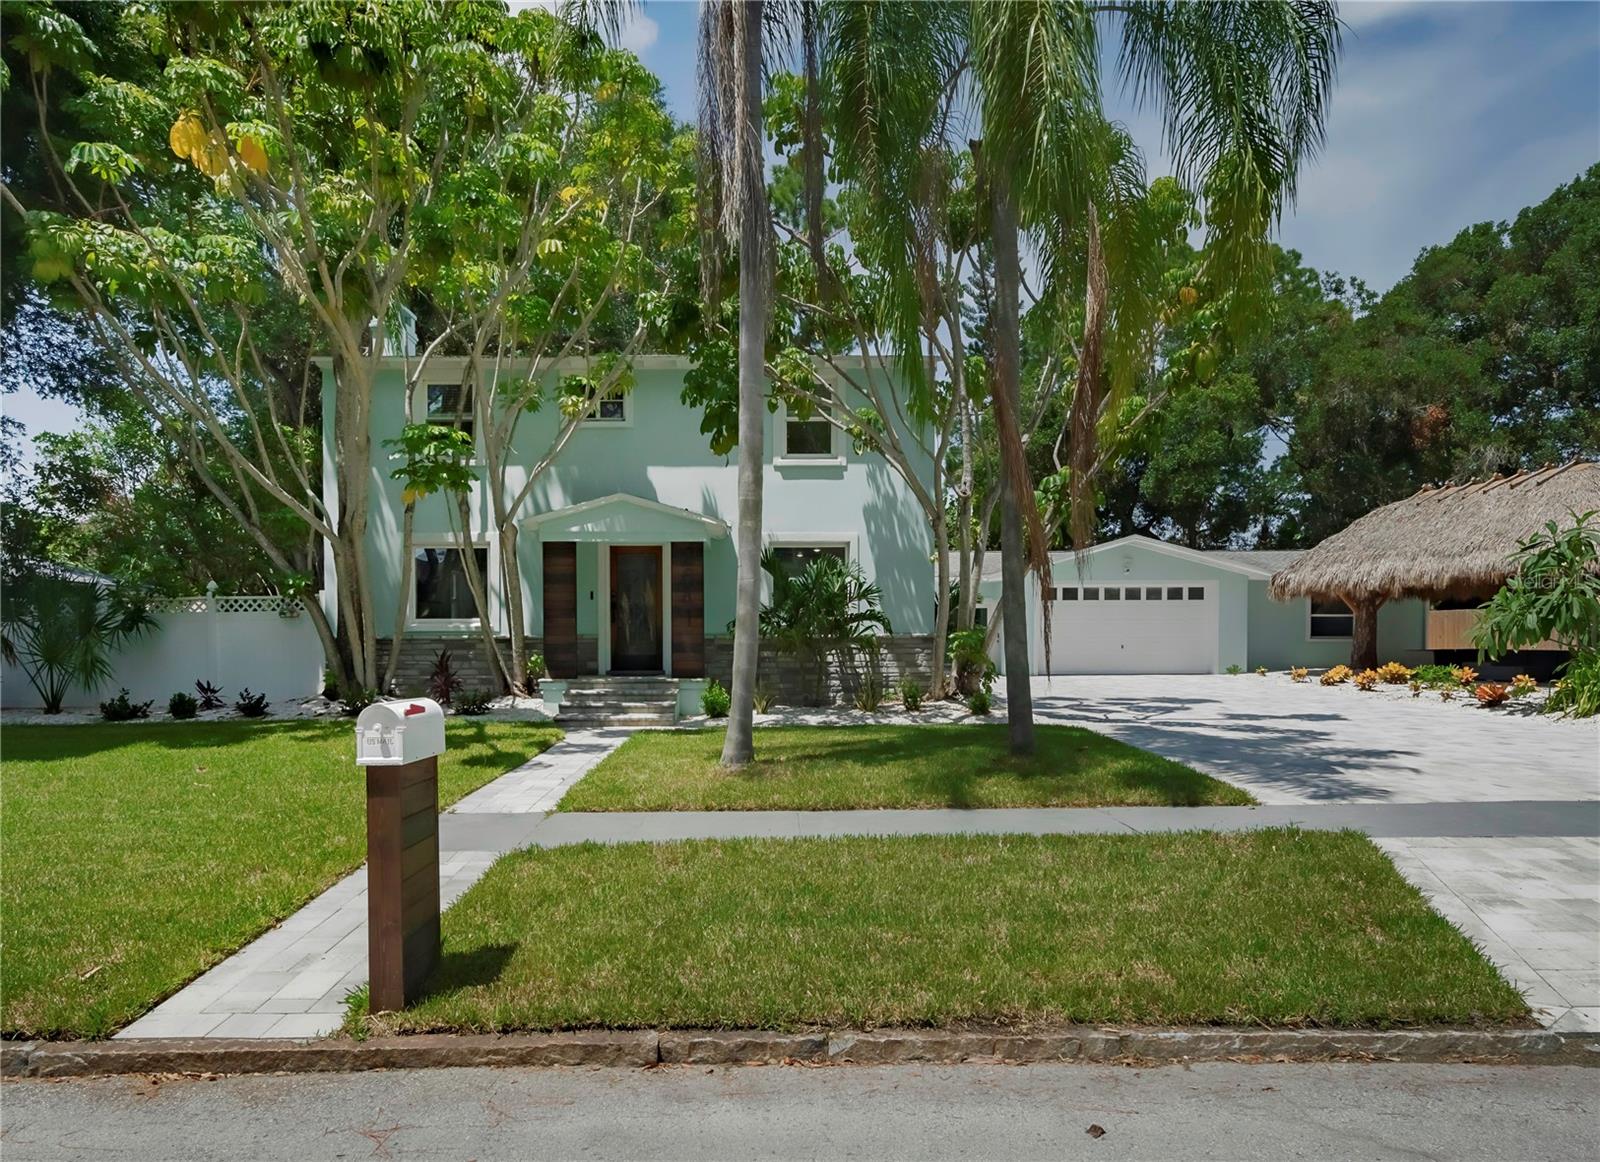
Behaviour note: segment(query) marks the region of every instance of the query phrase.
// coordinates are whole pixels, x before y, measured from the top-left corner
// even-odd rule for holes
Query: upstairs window
[[[474,432],[473,400],[471,391],[456,383],[434,383],[426,386],[426,419],[429,424],[457,428],[470,434]]]
[[[790,419],[786,421],[786,433],[785,454],[789,456],[801,456],[824,457],[832,456],[832,425],[824,419],[812,419],[808,420]]]
[[[631,401],[628,394],[621,392],[614,392],[597,400],[588,418],[589,422],[599,424],[628,425],[631,418]]]
[[[1312,600],[1309,609],[1309,637],[1313,639],[1350,639],[1353,634],[1353,613],[1343,601],[1322,601]]]

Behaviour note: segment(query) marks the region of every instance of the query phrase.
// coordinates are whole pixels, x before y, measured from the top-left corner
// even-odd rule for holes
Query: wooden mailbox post
[[[440,959],[440,921],[437,762],[444,748],[443,712],[435,701],[420,698],[374,703],[361,713],[356,727],[358,764],[366,768],[369,924],[369,1010],[374,1013],[401,1009],[419,994],[422,983]]]

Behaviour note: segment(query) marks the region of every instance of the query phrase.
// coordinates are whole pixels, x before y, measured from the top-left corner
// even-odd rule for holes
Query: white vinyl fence
[[[231,705],[243,687],[266,695],[273,704],[297,702],[321,691],[324,659],[321,643],[299,599],[274,596],[219,595],[212,586],[205,595],[159,600],[150,606],[156,625],[126,643],[112,659],[112,678],[92,692],[75,687],[66,700],[66,708],[93,708],[125,686],[135,701],[155,700],[159,712],[174,692],[194,693],[196,679],[216,684]],[[21,668],[5,664],[0,681],[0,705],[16,710],[39,709],[40,699]]]

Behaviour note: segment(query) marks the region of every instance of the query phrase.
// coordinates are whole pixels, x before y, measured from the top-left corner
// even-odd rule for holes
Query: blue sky
[[[1600,159],[1600,3],[1527,1],[1502,3],[1413,2],[1409,0],[1368,0],[1340,5],[1347,28],[1324,154],[1302,175],[1299,202],[1284,220],[1279,240],[1300,251],[1311,266],[1362,277],[1376,290],[1384,290],[1406,272],[1419,251],[1480,220],[1507,219]],[[695,0],[647,0],[622,37],[662,79],[674,112],[688,120],[695,115]],[[21,392],[4,397],[3,408],[33,430],[67,430],[77,421],[71,408]],[[1113,91],[1107,97],[1113,116],[1127,124],[1144,150],[1152,176],[1165,171],[1157,123]]]

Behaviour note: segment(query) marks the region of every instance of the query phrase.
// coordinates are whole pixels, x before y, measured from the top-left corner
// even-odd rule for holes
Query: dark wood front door
[[[662,549],[658,546],[611,546],[610,551],[610,590],[611,672],[634,672],[661,673],[663,665]]]

